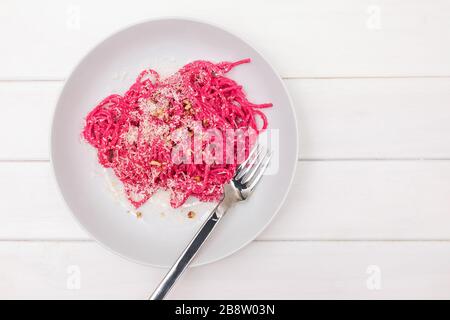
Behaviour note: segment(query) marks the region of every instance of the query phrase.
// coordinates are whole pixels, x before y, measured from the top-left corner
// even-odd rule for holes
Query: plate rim
[[[290,192],[297,172],[299,152],[299,129],[297,116],[293,101],[288,89],[281,76],[270,62],[252,43],[230,31],[226,28],[218,24],[205,20],[196,18],[179,16],[160,16],[160,17],[144,19],[129,23],[122,27],[112,32],[89,48],[77,61],[70,70],[67,77],[59,91],[58,97],[54,106],[52,114],[51,126],[49,134],[49,147],[52,182],[56,183],[58,198],[64,203],[63,205],[81,229],[88,236],[90,240],[98,244],[103,248],[112,253],[124,259],[140,265],[149,266],[157,268],[168,268],[170,266],[146,262],[132,258],[112,248],[101,241],[84,226],[70,207],[65,198],[56,174],[53,156],[54,152],[53,139],[55,127],[55,117],[60,104],[61,99],[68,83],[77,69],[94,50],[116,35],[139,25],[160,21],[168,21],[172,20],[179,21],[192,22],[213,27],[232,36],[251,47],[263,60],[267,64],[281,84],[289,102],[289,107],[292,111],[295,130],[295,154],[296,156],[287,189],[273,214],[258,232],[253,235],[249,240],[244,242],[239,246],[227,253],[218,257],[200,262],[192,261],[189,267],[194,267],[203,266],[227,258],[241,250],[255,240],[272,222],[277,215],[284,204]]]

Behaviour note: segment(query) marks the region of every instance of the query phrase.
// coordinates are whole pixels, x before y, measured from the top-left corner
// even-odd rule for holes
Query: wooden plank
[[[0,135],[2,138],[0,141],[0,159],[49,159],[49,151],[50,131],[53,111],[62,85],[60,82],[0,82],[0,93],[2,117],[0,117]]]
[[[270,240],[306,240],[397,239],[450,239],[450,217],[448,213],[448,196],[450,192],[450,161],[365,161],[361,162],[349,161],[300,162],[293,186],[284,206],[277,217],[259,239]],[[70,216],[58,195],[55,184],[51,178],[49,163],[0,163],[0,193],[5,201],[0,202],[0,239],[88,239]]]
[[[289,91],[292,95],[299,123],[300,149],[300,157],[304,159],[361,159],[374,158],[378,159],[407,158],[450,158],[450,125],[450,109],[448,105],[450,101],[450,79],[319,79],[286,80]],[[0,96],[3,115],[0,119],[0,137],[15,137],[0,140],[0,160],[23,159],[48,159],[49,148],[48,139],[51,116],[62,82],[0,82]]]
[[[0,239],[56,239],[60,238],[64,239],[69,238],[87,239],[87,235],[81,229],[72,217],[59,194],[51,172],[49,163],[36,162],[38,163],[0,163],[0,191],[3,201],[0,202],[0,219],[2,222],[0,225]]]
[[[325,79],[323,80],[297,80],[287,81],[288,88],[293,98],[299,124],[300,148],[300,157],[304,159],[355,159],[374,158],[379,159],[388,158],[449,158],[450,149],[446,147],[450,144],[450,109],[448,105],[450,101],[450,79],[357,79],[339,80]]]
[[[450,299],[450,246],[448,242],[411,243],[323,242],[254,242],[238,253],[217,263],[188,270],[168,298],[175,299],[364,299]],[[113,255],[93,243],[56,243],[0,242],[0,299],[146,299],[164,275],[165,270],[134,264]]]
[[[298,168],[296,178],[287,200],[278,217],[260,238],[265,239],[395,239],[450,239],[450,230],[448,210],[448,197],[450,193],[450,161],[369,161],[365,162],[343,161],[334,162],[301,162]]]
[[[165,16],[183,16],[203,19],[223,26],[238,35],[248,40],[268,58],[282,75],[288,77],[404,76],[450,76],[450,45],[448,41],[450,29],[450,2],[443,0],[428,1],[416,0],[404,2],[360,0],[344,0],[340,1],[324,0],[287,0],[281,5],[275,0],[262,2],[255,0],[247,1],[229,0],[219,4],[206,0],[188,2],[180,0],[158,1],[129,0],[126,5],[104,0],[95,2],[84,0],[45,1],[31,2],[23,0],[5,0],[0,3],[0,31],[2,58],[0,64],[0,79],[32,79],[65,78],[78,60],[94,45],[115,31],[138,21]]]

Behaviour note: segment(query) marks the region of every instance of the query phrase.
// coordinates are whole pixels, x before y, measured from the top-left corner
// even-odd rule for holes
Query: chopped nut
[[[114,157],[114,150],[110,149],[107,151],[107,157],[109,162],[112,162]]]
[[[136,214],[136,216],[138,219],[142,217],[142,212],[138,211],[134,213]]]
[[[195,216],[196,215],[194,211],[189,211],[187,215],[187,216],[189,219],[193,219]]]
[[[161,166],[161,163],[160,162],[155,160],[151,160],[150,163],[150,165]]]
[[[201,181],[201,177],[199,176],[195,176],[194,179],[196,182],[200,182]]]
[[[189,110],[193,107],[192,106],[189,100],[184,100],[183,102],[184,108],[187,112]]]

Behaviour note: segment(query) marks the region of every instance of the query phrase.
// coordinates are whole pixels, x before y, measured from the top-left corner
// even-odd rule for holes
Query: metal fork
[[[177,280],[183,273],[207,239],[229,208],[238,202],[245,200],[250,196],[261,179],[270,161],[271,156],[271,152],[257,144],[250,153],[248,157],[243,163],[238,166],[235,176],[229,183],[224,186],[224,195],[221,201],[212,212],[191,241],[181,254],[152,295],[149,300],[162,300],[169,292]]]

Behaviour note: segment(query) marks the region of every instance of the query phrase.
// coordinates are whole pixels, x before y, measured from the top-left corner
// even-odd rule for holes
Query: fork
[[[234,204],[245,200],[250,196],[261,179],[270,161],[272,153],[258,144],[252,150],[246,160],[239,165],[233,178],[229,183],[224,186],[224,194],[222,199],[208,217],[194,237],[184,250],[158,286],[149,299],[150,300],[162,300],[166,296],[194,258],[199,250],[225,214]]]

